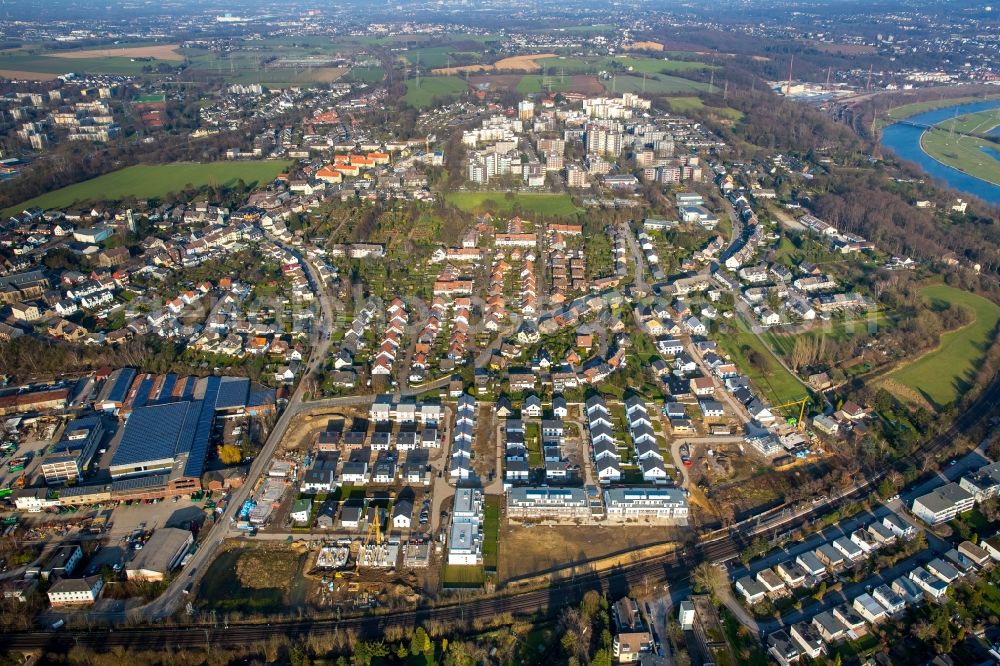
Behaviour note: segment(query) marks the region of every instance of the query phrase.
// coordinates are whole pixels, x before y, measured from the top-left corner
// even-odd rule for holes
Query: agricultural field
[[[533,213],[550,216],[571,216],[580,211],[574,204],[568,194],[528,193],[515,194],[511,196],[501,192],[450,192],[445,195],[446,201],[467,213],[484,212],[488,209],[501,214],[510,214],[514,209],[516,203],[524,213]]]
[[[0,53],[0,75],[13,76],[12,72],[22,73],[22,79],[31,77],[40,80],[51,79],[58,75],[74,72],[78,73],[101,74],[141,75],[146,67],[156,68],[160,64],[166,64],[173,70],[178,63],[172,61],[157,59],[146,61],[133,61],[128,57],[83,57],[77,58],[21,51]]]
[[[643,77],[629,74],[616,76],[610,86],[612,94],[618,94],[626,92],[656,94],[695,93],[709,90],[708,84],[678,77],[660,74],[659,75]],[[604,87],[609,87],[607,82]]]
[[[152,58],[179,62],[184,60],[184,56],[178,52],[179,44],[160,45],[132,46],[124,45],[105,48],[54,52],[49,54],[55,57],[69,59],[82,59],[116,57],[129,58],[137,57],[142,58]]]
[[[1000,109],[991,109],[961,116],[947,120],[924,132],[921,137],[921,147],[930,156],[938,161],[976,177],[1000,185],[1000,144],[980,137],[954,133],[959,132],[982,135],[988,134],[1000,124]]]
[[[447,76],[435,77],[421,77],[418,84],[416,79],[406,80],[407,91],[404,97],[406,103],[417,108],[425,108],[431,106],[435,99],[442,99],[455,98],[465,93],[468,89],[468,84],[462,79],[456,76]]]
[[[889,378],[918,393],[936,406],[945,406],[954,401],[963,391],[967,390],[988,347],[994,341],[1000,317],[1000,307],[980,296],[944,285],[936,285],[924,288],[921,295],[930,303],[943,302],[970,310],[975,318],[973,322],[959,329],[942,335],[938,348],[925,354],[890,374]]]
[[[94,201],[111,201],[129,198],[150,198],[161,197],[171,192],[179,192],[190,186],[197,188],[210,185],[225,187],[241,179],[249,185],[262,185],[271,181],[288,166],[288,162],[277,160],[247,162],[181,163],[161,165],[139,165],[126,168],[86,181],[65,187],[29,200],[3,211],[3,215],[9,215],[27,207],[37,206],[44,209],[69,207],[78,203]]]
[[[620,57],[614,58],[613,62],[622,66],[631,71],[648,74],[672,73],[708,69],[709,65],[701,62],[691,61],[669,60],[637,56],[635,57]]]
[[[373,84],[381,82],[386,74],[381,67],[369,67],[357,66],[350,69],[348,73],[349,77],[357,81]]]
[[[749,376],[753,384],[775,405],[788,403],[808,397],[808,392],[798,379],[782,366],[765,344],[739,322],[736,329],[718,337],[719,345],[733,360],[741,370]]]

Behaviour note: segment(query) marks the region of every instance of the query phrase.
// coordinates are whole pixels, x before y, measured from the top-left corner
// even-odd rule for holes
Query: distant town
[[[60,21],[16,3],[0,21],[0,455],[0,656],[9,663],[165,663],[164,650],[183,663],[478,664],[982,664],[999,662],[1000,502],[998,214],[996,21],[992,8],[883,4],[854,10],[819,4],[806,13],[775,2],[733,9],[487,2],[389,7],[215,6],[79,8],[59,1]]]

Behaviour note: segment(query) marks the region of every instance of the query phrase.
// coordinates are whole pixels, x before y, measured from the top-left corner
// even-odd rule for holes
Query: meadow
[[[798,379],[785,369],[763,342],[739,322],[734,330],[719,337],[719,344],[741,370],[749,376],[751,380],[774,405],[783,404],[808,397],[808,392]],[[756,358],[757,364],[750,361],[751,355]]]
[[[462,79],[456,76],[420,77],[418,86],[416,79],[406,80],[407,91],[404,97],[406,103],[416,108],[425,108],[431,106],[435,99],[449,99],[458,97],[468,90],[468,84]]]
[[[571,216],[580,211],[573,203],[568,194],[528,193],[519,193],[509,197],[505,192],[450,192],[445,195],[445,200],[466,213],[484,212],[489,208],[493,213],[510,214],[517,203],[524,212],[552,216]]]
[[[981,135],[987,134],[1000,124],[1000,109],[993,109],[956,117],[945,121],[926,131],[922,134],[920,143],[923,150],[934,159],[988,182],[1000,184],[1000,160],[995,156],[1000,150],[1000,143],[976,136],[953,133],[953,131]]]
[[[889,375],[891,379],[921,394],[937,407],[948,405],[969,388],[989,345],[993,343],[1000,320],[1000,306],[978,295],[944,285],[926,286],[922,291],[922,297],[931,304],[936,301],[967,309],[976,317],[973,322],[961,328],[941,335],[938,347],[898,369]]]
[[[271,181],[288,166],[288,162],[277,160],[236,162],[232,161],[205,163],[182,163],[159,165],[140,165],[129,167],[59,189],[29,200],[3,211],[4,216],[13,214],[25,208],[36,206],[44,209],[63,208],[86,202],[113,201],[128,198],[143,199],[161,197],[171,192],[180,192],[190,185],[196,188],[212,185],[223,187],[233,184],[241,179],[248,185],[262,185]]]

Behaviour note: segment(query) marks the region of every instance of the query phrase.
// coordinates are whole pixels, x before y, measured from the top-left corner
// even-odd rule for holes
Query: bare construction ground
[[[599,560],[618,553],[624,553],[627,559],[629,552],[645,547],[670,541],[680,533],[678,529],[658,526],[601,526],[591,524],[578,526],[553,526],[547,525],[530,528],[503,526],[500,538],[500,579],[505,581],[591,563],[591,567],[578,567],[577,573],[604,566]],[[606,561],[606,567],[614,566],[612,562]]]

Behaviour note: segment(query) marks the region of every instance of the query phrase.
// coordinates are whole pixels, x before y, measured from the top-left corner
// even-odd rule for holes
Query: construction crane
[[[809,396],[800,400],[787,403],[775,406],[775,409],[779,409],[798,405],[800,406],[799,413],[796,423],[796,427],[800,430],[803,430],[805,426],[805,420],[804,418],[806,406],[810,399]]]
[[[359,549],[356,561],[355,571],[360,570],[362,557],[367,551],[370,545],[374,544],[375,548],[381,547],[382,543],[381,518],[381,509],[375,505],[373,508],[373,516],[369,523],[366,535]]]

